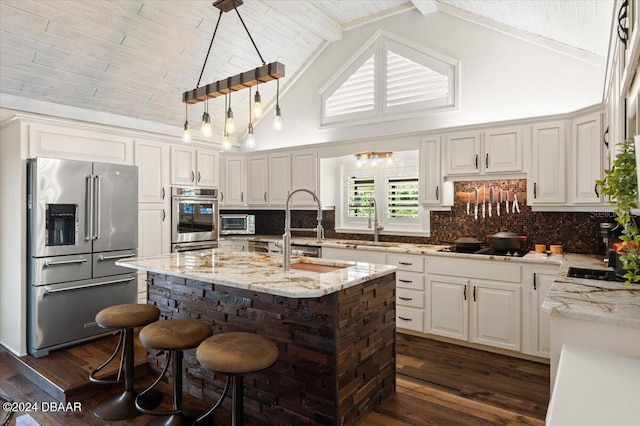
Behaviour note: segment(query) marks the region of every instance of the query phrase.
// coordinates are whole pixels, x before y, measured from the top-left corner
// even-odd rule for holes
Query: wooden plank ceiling
[[[210,0],[1,0],[0,5],[0,93],[111,113],[181,127],[185,110],[180,94],[195,87],[218,15]],[[468,19],[491,23],[554,41],[605,60],[613,3],[608,0],[580,1],[548,0],[525,1],[455,0],[246,0],[239,10],[266,62],[278,61],[286,65],[286,76],[280,83],[284,86],[314,58],[316,53],[326,44],[340,39],[344,30],[406,10],[415,8],[423,14],[438,10]],[[202,80],[203,85],[262,65],[258,56],[234,12],[223,15]],[[248,89],[232,95],[232,104],[238,129],[244,129],[248,122]],[[221,130],[224,101],[219,98],[209,103],[215,133]],[[275,97],[275,83],[260,85],[263,104],[270,105]],[[191,127],[196,127],[204,110],[201,104],[189,108]]]

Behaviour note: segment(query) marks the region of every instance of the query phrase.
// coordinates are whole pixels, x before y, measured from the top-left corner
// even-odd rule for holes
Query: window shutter
[[[389,178],[387,185],[387,217],[391,218],[414,219],[419,217],[419,183],[417,177],[400,177],[396,178]]]
[[[365,111],[370,111],[374,109],[375,83],[375,55],[373,55],[358,69],[339,87],[327,98],[325,105],[325,116],[331,117]]]
[[[347,181],[347,190],[348,206],[347,217],[353,218],[360,217],[368,217],[369,211],[369,204],[370,200],[374,195],[374,177],[362,177],[350,176]]]
[[[424,102],[447,97],[448,93],[448,77],[429,68],[412,61],[389,50],[387,53],[387,78],[386,107],[393,107],[416,103]]]

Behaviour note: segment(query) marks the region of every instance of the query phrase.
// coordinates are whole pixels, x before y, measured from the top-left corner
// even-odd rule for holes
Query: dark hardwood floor
[[[533,362],[398,333],[397,348],[397,393],[366,417],[362,424],[375,426],[420,425],[543,425],[549,397],[549,366]],[[104,339],[57,352],[55,357],[46,357],[39,360],[30,359],[30,366],[37,370],[46,364],[47,374],[79,384],[77,379],[107,357],[115,345]],[[53,412],[47,413],[30,413],[31,417],[42,426],[55,425],[91,425],[120,424],[143,425],[153,418],[143,415],[131,421],[107,422],[93,417],[92,408],[108,393],[119,393],[118,386],[107,390],[92,394],[81,401],[83,411],[74,413]],[[9,354],[0,351],[0,393],[17,402],[50,402],[55,400],[17,370],[8,359]],[[206,404],[185,395],[185,407],[204,410]],[[166,383],[160,383],[161,389],[166,396],[161,408],[168,410],[170,389]],[[228,412],[219,412],[215,419],[217,425],[230,424]],[[148,373],[137,380],[137,386],[150,384],[154,377]],[[9,424],[14,424],[23,413],[15,413]]]

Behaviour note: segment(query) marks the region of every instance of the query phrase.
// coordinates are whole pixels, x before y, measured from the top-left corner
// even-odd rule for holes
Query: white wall
[[[265,149],[411,133],[448,127],[565,113],[601,102],[604,77],[604,68],[516,38],[438,11],[424,16],[414,9],[404,13],[345,32],[342,39],[329,45],[308,69],[279,99],[285,126],[282,132],[272,131],[273,109],[257,125],[255,130],[258,149]],[[426,112],[422,116],[394,121],[353,126],[319,129],[319,90],[379,28],[460,61],[459,108],[453,111],[439,112]]]

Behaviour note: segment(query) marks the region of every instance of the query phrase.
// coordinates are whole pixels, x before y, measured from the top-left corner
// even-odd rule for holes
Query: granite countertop
[[[127,259],[116,262],[117,265],[145,271],[169,275],[292,298],[307,298],[320,297],[392,273],[397,269],[393,266],[356,262],[297,257],[291,258],[292,270],[284,271],[282,265],[283,255],[252,252],[239,252],[221,249],[203,250]],[[312,270],[293,269],[297,267],[302,267]]]

